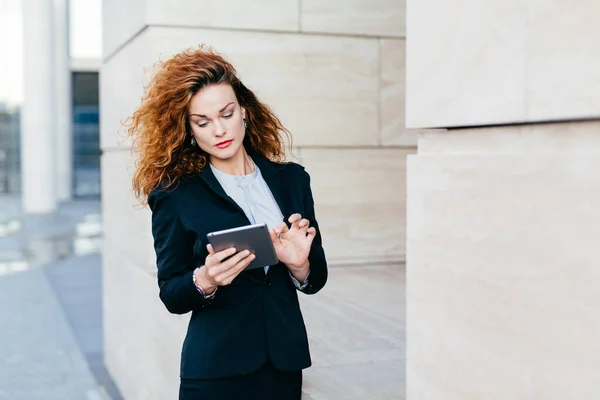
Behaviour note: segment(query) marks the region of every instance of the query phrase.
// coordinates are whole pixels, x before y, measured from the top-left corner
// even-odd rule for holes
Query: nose
[[[220,137],[224,136],[226,132],[226,130],[222,122],[217,120],[215,123],[215,136]]]

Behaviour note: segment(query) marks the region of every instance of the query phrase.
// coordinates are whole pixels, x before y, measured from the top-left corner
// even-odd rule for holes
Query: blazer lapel
[[[246,216],[242,208],[229,196],[227,194],[215,176],[212,170],[208,164],[207,164],[200,174],[201,177],[210,189],[212,190],[224,200],[241,212],[245,216]],[[250,221],[247,222],[250,223]]]

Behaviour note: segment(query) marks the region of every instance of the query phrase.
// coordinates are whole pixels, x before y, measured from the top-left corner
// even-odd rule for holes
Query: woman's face
[[[210,159],[228,160],[239,154],[243,147],[243,142],[245,135],[245,129],[243,120],[245,116],[245,110],[239,105],[233,89],[228,83],[210,85],[202,89],[192,96],[189,106],[189,121],[193,135],[199,147],[207,153]]]

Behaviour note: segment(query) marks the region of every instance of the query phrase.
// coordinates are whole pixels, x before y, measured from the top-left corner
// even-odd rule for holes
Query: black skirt
[[[301,400],[302,371],[284,372],[275,368],[271,362],[267,361],[260,369],[247,375],[217,379],[181,379],[179,395],[179,400],[255,400]]]

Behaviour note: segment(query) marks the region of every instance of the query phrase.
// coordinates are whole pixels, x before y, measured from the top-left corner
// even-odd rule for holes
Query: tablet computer
[[[220,231],[212,232],[207,235],[207,238],[216,253],[231,247],[236,248],[237,252],[248,250],[257,257],[244,269],[254,269],[277,264],[278,261],[272,241],[266,224],[254,224]]]

